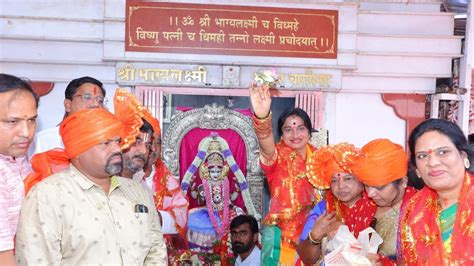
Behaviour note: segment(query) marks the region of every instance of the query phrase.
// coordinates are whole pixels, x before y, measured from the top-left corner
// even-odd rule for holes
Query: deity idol
[[[211,251],[213,242],[220,241],[229,230],[230,221],[236,216],[244,213],[244,208],[248,213],[257,214],[252,203],[248,189],[248,185],[244,176],[234,159],[226,141],[214,133],[212,136],[204,138],[199,145],[199,152],[183,178],[182,187],[184,191],[190,190],[190,195],[197,203],[197,207],[190,209],[188,217],[188,227],[187,236],[189,243],[191,249],[197,251]],[[239,207],[239,194],[242,194],[244,206]]]

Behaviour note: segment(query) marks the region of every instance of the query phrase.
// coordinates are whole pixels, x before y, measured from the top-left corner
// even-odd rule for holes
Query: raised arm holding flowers
[[[275,71],[263,71],[255,74],[255,83],[251,84],[249,91],[251,103],[254,113],[252,118],[260,149],[260,162],[268,181],[271,196],[270,209],[268,214],[264,221],[265,228],[263,232],[262,255],[262,265],[293,265],[297,262],[296,249],[299,235],[302,231],[307,214],[311,209],[314,201],[319,201],[320,197],[315,188],[327,188],[326,183],[306,173],[306,160],[316,149],[308,144],[312,130],[311,120],[304,110],[297,108],[291,108],[285,111],[278,119],[278,132],[281,139],[276,145],[273,141],[272,116],[270,111],[271,103],[271,95],[270,90],[278,85],[279,78]]]

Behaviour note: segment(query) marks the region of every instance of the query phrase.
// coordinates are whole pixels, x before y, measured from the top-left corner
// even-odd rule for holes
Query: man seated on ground
[[[239,265],[243,266],[246,265],[251,266],[260,265],[260,249],[256,245],[258,241],[259,230],[257,220],[253,216],[247,215],[239,215],[232,220],[230,226],[231,239],[232,247],[233,252],[238,256],[236,260],[235,265]]]

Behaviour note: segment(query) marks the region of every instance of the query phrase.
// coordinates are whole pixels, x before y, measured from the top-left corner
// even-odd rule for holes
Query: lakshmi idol
[[[283,113],[278,120],[278,132],[281,139],[275,145],[272,128],[272,115],[270,111],[271,101],[270,88],[268,84],[259,86],[253,84],[249,87],[251,104],[254,112],[253,118],[254,128],[258,139],[260,151],[260,164],[265,173],[269,186],[271,195],[269,212],[263,222],[264,226],[262,246],[262,265],[294,265],[298,263],[296,248],[307,217],[313,206],[313,202],[318,202],[321,198],[318,189],[327,188],[324,181],[308,174],[306,167],[306,161],[316,149],[308,143],[311,137],[312,127],[311,120],[306,112],[298,108],[293,108]]]
[[[216,241],[221,241],[224,236],[229,232],[230,221],[236,216],[244,213],[244,209],[251,214],[256,215],[256,211],[250,198],[250,194],[246,180],[242,172],[236,162],[225,140],[215,133],[201,140],[199,146],[199,150],[193,162],[184,175],[181,186],[186,194],[189,189],[191,198],[197,202],[197,207],[189,210],[187,235],[190,249],[196,251],[212,251],[212,244]],[[244,203],[244,208],[239,207],[237,203],[239,195],[241,193]],[[229,175],[232,171],[233,175]]]

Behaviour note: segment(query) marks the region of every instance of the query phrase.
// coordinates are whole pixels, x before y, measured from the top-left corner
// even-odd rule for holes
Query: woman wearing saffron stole
[[[430,119],[423,122],[412,131],[409,140],[409,146],[411,154],[410,161],[416,168],[417,175],[425,182],[426,186],[415,195],[408,203],[402,214],[400,238],[401,251],[399,254],[403,264],[416,265],[474,265],[474,204],[473,169],[471,165],[473,152],[460,128],[454,123],[439,119]]]
[[[330,183],[330,189],[326,194],[326,199],[319,202],[312,210],[307,220],[300,238],[300,242],[298,246],[298,253],[303,262],[307,264],[314,264],[321,261],[325,254],[322,240],[337,229],[341,223],[347,225],[352,233],[357,237],[359,232],[370,226],[377,207],[367,196],[364,192],[364,186],[352,173],[352,168],[356,158],[361,154],[352,144],[342,143],[332,146],[320,148],[309,160],[307,167],[316,173],[314,174]]]
[[[319,188],[318,180],[308,175],[306,171],[306,161],[316,149],[308,144],[312,127],[311,122],[306,112],[298,108],[293,108],[283,113],[278,120],[278,129],[281,140],[276,145],[273,141],[272,118],[270,110],[271,100],[269,85],[257,86],[253,84],[250,88],[250,99],[254,113],[253,117],[254,127],[260,145],[260,162],[268,181],[271,196],[269,213],[264,221],[265,228],[263,232],[262,251],[262,265],[295,265],[297,258],[296,247],[308,213],[313,208],[313,202],[320,200],[320,196],[315,188]]]
[[[408,178],[406,177],[408,168],[408,159],[402,146],[394,143],[387,139],[376,139],[363,146],[361,150],[362,155],[358,159],[353,169],[353,172],[365,186],[366,193],[377,205],[374,222],[372,226],[383,239],[383,243],[379,246],[378,255],[373,254],[369,254],[368,258],[374,263],[380,262],[384,265],[393,265],[396,263],[397,251],[397,243],[398,231],[401,209],[417,190],[411,187],[407,187]]]

